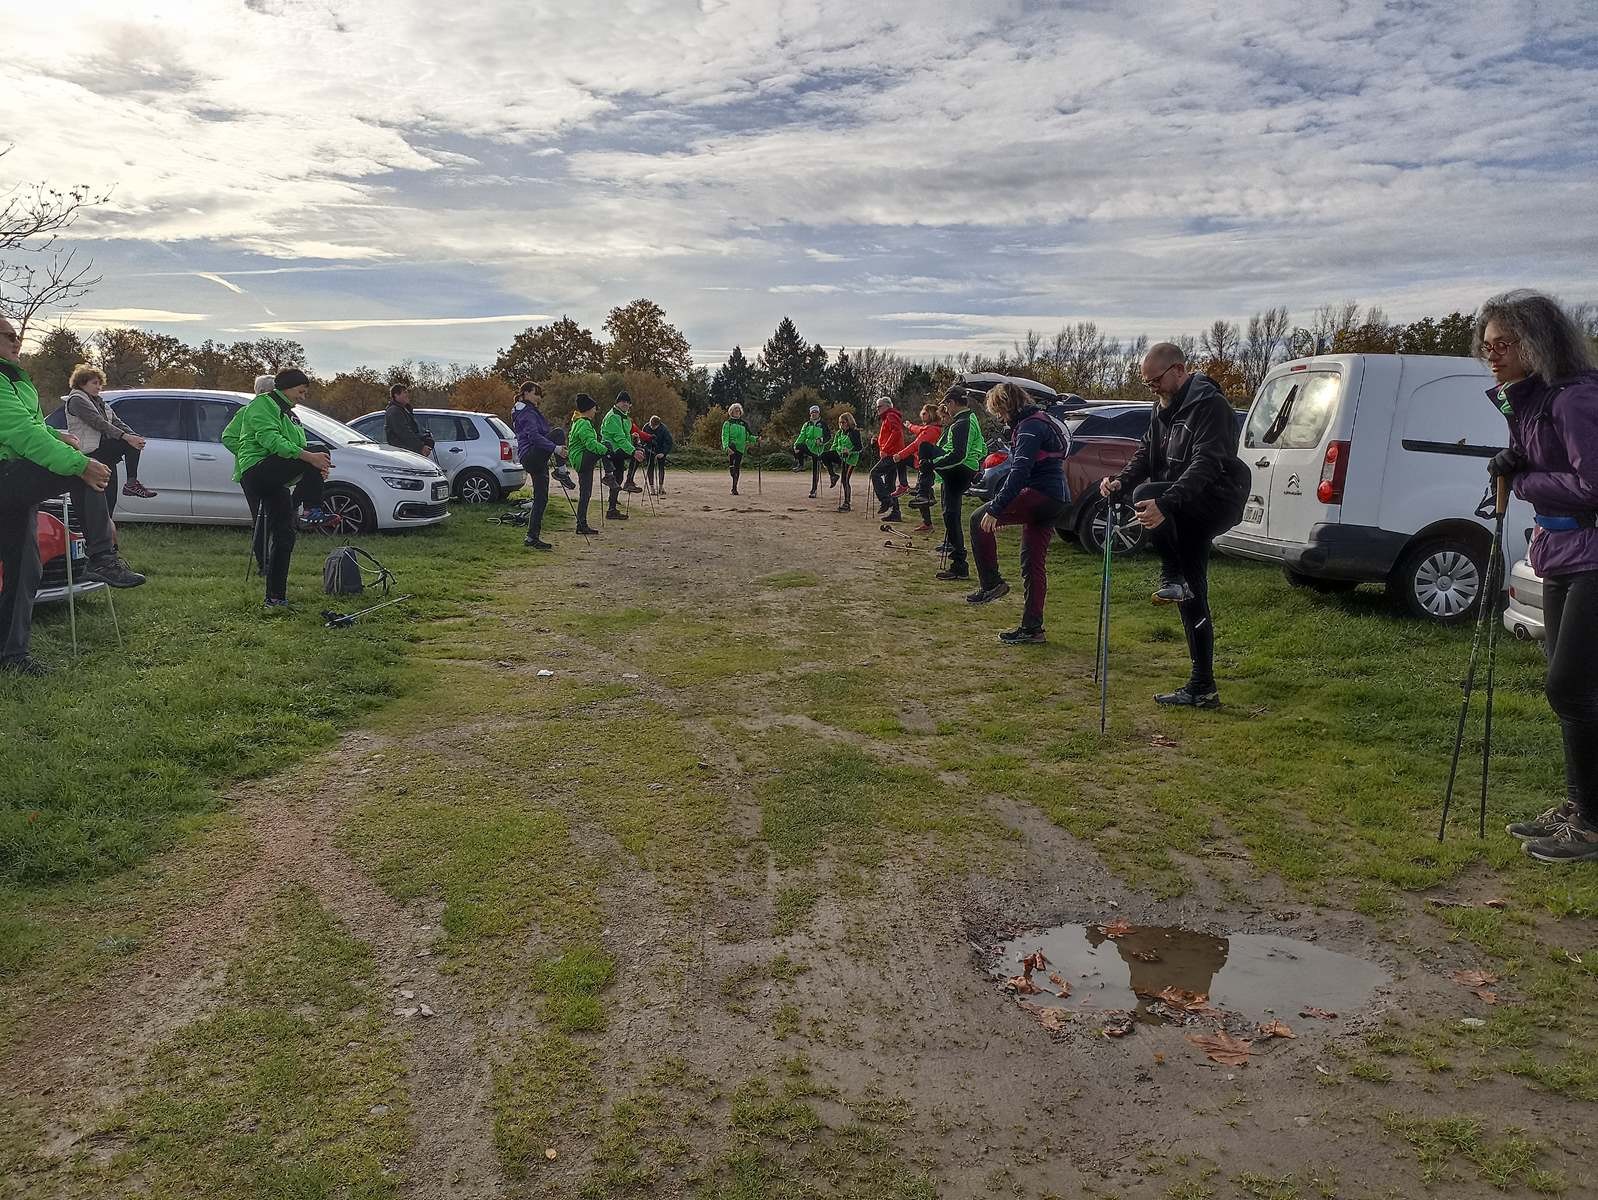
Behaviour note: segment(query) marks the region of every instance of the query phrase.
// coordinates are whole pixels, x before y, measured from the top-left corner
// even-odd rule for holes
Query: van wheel
[[[357,535],[375,532],[377,525],[375,510],[367,497],[354,487],[341,484],[331,484],[324,489],[323,508],[330,518],[325,532],[340,535]]]
[[[1483,589],[1486,563],[1483,550],[1456,537],[1447,536],[1419,544],[1404,555],[1389,582],[1389,587],[1412,615],[1448,625],[1467,623],[1474,614]]]
[[[457,495],[464,503],[491,503],[499,501],[502,497],[502,490],[498,482],[488,472],[478,469],[467,469],[456,478],[455,490]]]
[[[1107,522],[1107,503],[1100,499],[1088,506],[1082,514],[1074,531],[1080,550],[1095,556],[1102,556]],[[1111,552],[1117,556],[1138,552],[1146,542],[1148,531],[1134,519],[1130,505],[1121,505]]]
[[[1284,565],[1281,570],[1288,584],[1296,588],[1302,588],[1325,594],[1341,594],[1353,591],[1359,585],[1357,580],[1329,579],[1311,576]]]

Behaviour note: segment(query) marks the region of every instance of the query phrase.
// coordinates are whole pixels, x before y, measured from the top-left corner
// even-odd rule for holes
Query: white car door
[[[453,485],[456,476],[471,463],[472,440],[478,436],[475,428],[470,422],[450,413],[417,413],[419,423],[434,439],[433,459],[446,473]]]
[[[186,400],[180,396],[152,395],[131,395],[109,401],[118,416],[147,442],[140,456],[139,481],[159,495],[149,499],[125,496],[118,496],[116,516],[120,519],[176,520],[191,517],[189,457],[184,415]],[[125,467],[118,475],[125,482]]]
[[[249,523],[249,510],[241,488],[232,478],[235,462],[232,454],[221,444],[221,433],[242,406],[226,401],[196,397],[190,399],[194,437],[188,444],[190,467],[192,512],[195,519]]]

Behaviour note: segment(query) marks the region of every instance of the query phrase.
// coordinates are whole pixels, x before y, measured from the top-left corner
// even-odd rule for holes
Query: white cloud
[[[294,334],[312,330],[339,332],[363,329],[465,326],[474,325],[521,325],[550,320],[549,314],[510,314],[487,316],[420,318],[354,318],[319,320],[297,320],[254,323],[246,327],[249,331],[276,334]]]

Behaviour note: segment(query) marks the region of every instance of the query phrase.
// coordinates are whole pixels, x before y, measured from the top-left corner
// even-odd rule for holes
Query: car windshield
[[[346,447],[376,445],[373,441],[354,429],[304,405],[296,405],[295,412],[306,429],[328,444]]]
[[[1334,372],[1298,372],[1279,376],[1269,381],[1261,391],[1247,419],[1244,443],[1249,448],[1267,446],[1279,449],[1308,449],[1317,447],[1336,410],[1341,394],[1341,375]]]

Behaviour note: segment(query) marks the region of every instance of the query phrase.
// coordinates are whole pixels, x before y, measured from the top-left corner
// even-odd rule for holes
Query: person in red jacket
[[[921,514],[922,521],[916,532],[930,532],[933,527],[930,517],[930,510],[933,503],[934,472],[930,464],[942,435],[942,426],[938,420],[936,407],[926,403],[920,411],[921,424],[906,423],[912,438],[896,455],[899,472],[906,471],[911,460],[916,463],[918,471],[916,494],[910,505]]]
[[[880,423],[876,440],[879,458],[870,473],[870,479],[879,503],[879,516],[890,522],[902,521],[896,489],[900,468],[895,458],[904,448],[907,442],[905,420],[890,397],[884,396],[877,401],[877,412]]]

